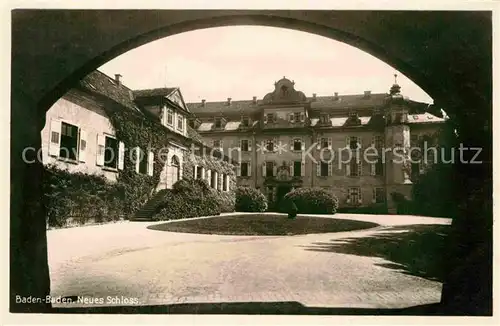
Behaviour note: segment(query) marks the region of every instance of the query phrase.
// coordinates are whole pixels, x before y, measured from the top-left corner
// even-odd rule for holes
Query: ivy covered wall
[[[223,175],[228,175],[228,191],[217,190],[212,188],[212,192],[218,197],[222,212],[230,212],[234,211],[236,183],[236,176],[234,168],[234,165],[219,158],[208,156],[210,155],[197,155],[191,150],[184,153],[184,178],[190,179],[194,179],[194,165],[203,167],[206,171],[210,170],[218,172],[219,178],[218,183],[222,185]]]
[[[100,176],[79,174],[73,177],[65,171],[58,171],[57,167],[51,167],[46,169],[50,176],[46,189],[46,204],[51,214],[49,225],[58,227],[63,226],[70,220],[76,220],[81,224],[98,221],[109,221],[121,218],[129,218],[138,210],[154,195],[160,181],[160,176],[164,166],[168,163],[169,139],[176,137],[156,119],[132,110],[121,107],[112,102],[107,102],[104,109],[114,129],[116,139],[125,145],[123,170],[118,170],[118,176],[115,183],[111,183]],[[220,159],[208,156],[194,156],[189,150],[183,152],[182,178],[187,179],[193,179],[193,168],[195,164],[218,172],[220,177],[225,174],[229,176],[229,191],[210,190],[218,197],[222,211],[234,211],[234,190],[236,186],[236,180],[233,165]],[[136,173],[136,147],[140,147],[145,153],[153,152],[155,162],[152,175]],[[192,140],[188,139],[180,139],[185,147],[189,147]],[[70,195],[74,193],[79,196]]]

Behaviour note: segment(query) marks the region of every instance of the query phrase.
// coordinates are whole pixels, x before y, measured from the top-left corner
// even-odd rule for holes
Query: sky
[[[178,34],[149,43],[125,53],[108,62],[98,69],[112,77],[118,73],[122,75],[123,83],[132,89],[167,87],[179,87],[186,102],[215,101],[224,101],[228,98],[235,100],[250,100],[254,96],[260,99],[274,89],[274,82],[285,76],[295,82],[295,89],[304,92],[307,97],[315,93],[319,96],[331,96],[336,92],[343,94],[361,94],[369,89],[373,93],[387,93],[394,82],[394,74],[398,75],[397,80],[403,94],[413,100],[428,103],[434,103],[432,99],[413,82],[389,65],[367,53],[341,42],[313,34],[281,28],[252,26],[232,26],[204,29]]]

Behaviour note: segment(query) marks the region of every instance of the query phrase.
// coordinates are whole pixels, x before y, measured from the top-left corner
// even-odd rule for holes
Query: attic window
[[[326,124],[330,122],[329,119],[329,115],[327,114],[322,114],[320,117],[320,123],[325,124]]]
[[[222,119],[220,118],[215,118],[215,128],[221,128],[222,126]]]
[[[241,125],[244,127],[248,127],[250,124],[249,118],[247,117],[243,117],[241,121]]]

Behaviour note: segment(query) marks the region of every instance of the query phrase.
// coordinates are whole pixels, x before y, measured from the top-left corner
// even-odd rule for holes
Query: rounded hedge
[[[155,214],[154,219],[159,220],[167,220],[206,216],[218,215],[222,212],[216,196],[211,192],[205,180],[187,180],[183,179],[175,183],[171,190],[165,191],[162,201],[157,208],[157,214]]]
[[[297,207],[298,213],[307,214],[335,214],[338,207],[338,199],[333,193],[321,188],[298,188],[286,194],[284,198],[289,207],[291,201]]]
[[[264,212],[267,208],[267,202],[266,198],[262,192],[254,188],[246,187],[239,187],[236,189],[235,210],[241,212]]]

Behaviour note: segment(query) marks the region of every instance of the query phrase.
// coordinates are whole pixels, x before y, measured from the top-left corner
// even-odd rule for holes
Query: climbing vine
[[[106,109],[106,112],[114,129],[117,140],[122,141],[125,145],[124,166],[123,170],[119,171],[117,182],[123,185],[125,194],[124,209],[126,214],[131,214],[141,207],[145,201],[149,199],[159,182],[161,171],[166,160],[168,140],[168,130],[162,126],[159,122],[130,110],[118,110]],[[131,149],[136,147],[140,147],[146,154],[150,151],[154,153],[154,160],[155,162],[152,176],[136,173],[135,168],[135,163],[137,159],[137,153]],[[141,159],[147,159],[146,156]]]
[[[59,169],[55,166],[47,166],[46,171],[48,175],[44,199],[49,212],[48,225],[61,228],[77,218],[76,223],[84,224],[90,222],[105,222],[129,217],[142,207],[154,193],[160,181],[160,176],[167,160],[169,137],[172,133],[158,121],[152,118],[131,110],[106,107],[105,111],[115,132],[116,139],[124,143],[125,149],[123,164],[123,169],[118,171],[116,182],[110,183],[102,176],[81,173],[73,174]],[[231,164],[209,156],[197,156],[190,152],[185,152],[183,161],[184,179],[193,179],[193,165],[203,166],[207,169],[218,171],[220,175],[229,175],[230,191],[209,190],[217,197],[223,211],[233,211],[234,204],[235,173]],[[152,175],[137,173],[135,168],[137,159],[136,147],[141,148],[144,153],[153,152],[155,162]]]

